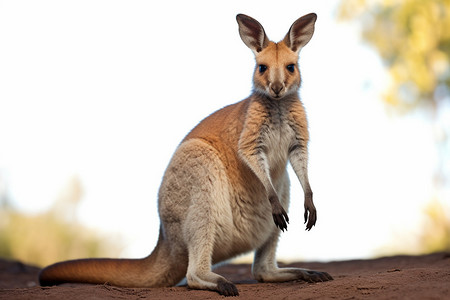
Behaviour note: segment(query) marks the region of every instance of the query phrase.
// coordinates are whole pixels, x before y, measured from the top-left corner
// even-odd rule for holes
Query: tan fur
[[[316,14],[309,14],[299,19],[294,23],[283,41],[276,43],[269,41],[262,26],[255,20],[245,15],[238,15],[239,32],[244,42],[255,54],[257,66],[254,75],[254,92],[247,99],[219,110],[205,119],[189,133],[178,147],[167,168],[159,192],[160,235],[157,246],[149,257],[139,260],[79,260],[59,263],[48,267],[40,273],[41,284],[55,284],[65,282],[111,283],[115,285],[131,287],[153,287],[174,285],[186,276],[190,288],[215,290],[226,296],[238,295],[238,289],[229,281],[211,270],[212,265],[256,249],[253,271],[256,280],[276,282],[292,280],[323,281],[333,279],[327,273],[291,268],[277,268],[275,254],[280,230],[287,229],[289,198],[289,181],[285,166],[289,160],[305,191],[305,219],[308,231],[316,223],[316,213],[307,174],[307,146],[309,137],[305,111],[297,95],[301,80],[297,62],[299,50],[312,38]]]

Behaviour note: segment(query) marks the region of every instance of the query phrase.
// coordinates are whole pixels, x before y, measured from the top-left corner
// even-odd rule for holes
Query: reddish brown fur
[[[284,82],[288,89],[294,86],[300,86],[300,75],[297,62],[298,60],[298,55],[287,47],[283,40],[279,43],[269,42],[268,46],[263,50],[256,56],[256,61],[257,65],[264,65],[281,70],[284,74],[286,81]],[[254,76],[254,86],[258,88],[263,88],[269,85],[269,76],[268,76],[270,72],[265,72],[261,75],[256,68]],[[286,67],[291,64],[296,65],[294,75],[287,71]]]
[[[304,190],[305,219],[307,230],[311,229],[316,223],[316,214],[307,172],[308,153],[307,149],[309,136],[305,111],[298,95],[301,80],[297,62],[298,52],[310,39],[314,30],[315,14],[310,14],[299,19],[294,23],[283,41],[276,43],[269,41],[261,25],[250,17],[238,14],[239,32],[243,41],[255,54],[257,66],[253,77],[254,91],[249,98],[221,109],[200,122],[183,140],[174,154],[164,175],[159,192],[158,207],[161,222],[159,242],[150,256],[140,260],[127,260],[97,259],[63,262],[45,268],[40,275],[41,284],[46,285],[67,282],[109,283],[115,285],[131,287],[153,287],[174,285],[185,276],[190,288],[214,290],[225,296],[238,296],[238,291],[234,284],[211,270],[211,265],[255,249],[255,257],[252,271],[256,279],[263,282],[278,282],[291,280],[324,281],[332,279],[327,273],[294,268],[277,268],[275,254],[280,230],[287,230],[289,197],[289,180],[285,169],[289,160]]]

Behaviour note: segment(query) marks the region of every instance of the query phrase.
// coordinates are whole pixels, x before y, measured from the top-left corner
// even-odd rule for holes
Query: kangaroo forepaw
[[[317,220],[317,213],[315,208],[314,207],[311,209],[305,207],[304,218],[306,224],[307,222],[306,229],[308,231],[310,231],[313,226],[315,226],[315,224]]]
[[[222,280],[220,280],[217,284],[217,289],[218,293],[224,296],[238,296],[239,294],[239,292],[236,286],[232,283],[228,281]]]
[[[272,196],[269,197],[269,201],[272,207],[272,214],[275,225],[279,228],[284,232],[284,230],[287,230],[287,224],[289,223],[289,219],[287,214],[283,207],[282,206],[275,192],[273,192]]]
[[[285,210],[280,205],[275,209],[273,209],[272,213],[274,222],[276,226],[282,230],[284,233],[284,230],[287,230],[287,224],[289,224],[289,218]]]
[[[273,218],[275,225],[279,228],[284,232],[284,230],[287,230],[287,224],[289,224],[289,219],[287,214],[283,209],[283,212],[278,214],[274,213],[273,214]]]

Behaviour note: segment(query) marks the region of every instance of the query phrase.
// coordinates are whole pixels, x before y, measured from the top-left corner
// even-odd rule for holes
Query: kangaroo
[[[289,181],[286,166],[290,162],[304,190],[304,220],[308,231],[316,224],[317,215],[308,178],[308,127],[305,111],[298,94],[301,78],[298,63],[299,51],[311,40],[317,15],[311,12],[295,21],[282,41],[275,43],[269,40],[261,24],[251,17],[241,14],[237,15],[240,38],[253,52],[257,61],[253,77],[254,89],[248,98],[220,109],[200,122],[182,141],[176,150],[165,172],[158,194],[158,209],[161,222],[157,245],[148,257],[141,259],[83,259],[57,263],[42,270],[39,277],[41,285],[49,285],[71,282],[109,284],[126,287],[159,287],[177,285],[185,276],[189,288],[211,290],[225,296],[236,296],[240,294],[233,283],[212,271],[213,265],[250,251],[255,250],[252,273],[258,282],[280,282],[298,280],[317,282],[334,279],[327,273],[296,268],[278,268],[275,256],[280,231],[286,230],[289,219],[287,213],[289,202]]]

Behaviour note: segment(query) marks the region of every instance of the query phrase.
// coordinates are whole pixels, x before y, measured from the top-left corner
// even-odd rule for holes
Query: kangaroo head
[[[289,94],[296,93],[299,89],[301,80],[298,65],[298,56],[301,48],[309,42],[314,32],[314,25],[317,18],[316,14],[312,13],[299,18],[295,21],[282,41],[275,43],[269,40],[261,24],[251,17],[241,14],[236,16],[239,27],[239,33],[244,43],[252,50],[255,55],[256,61],[256,66],[253,78],[255,92],[263,93],[273,99],[278,100]]]

